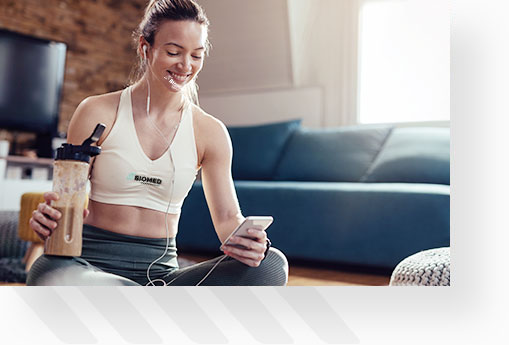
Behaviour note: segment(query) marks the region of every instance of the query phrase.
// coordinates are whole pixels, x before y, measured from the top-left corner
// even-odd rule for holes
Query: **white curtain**
[[[287,0],[289,18],[292,59],[293,82],[295,87],[314,86],[320,86],[323,91],[323,110],[321,122],[323,127],[338,126],[356,124],[357,118],[357,47],[359,8],[361,0]]]

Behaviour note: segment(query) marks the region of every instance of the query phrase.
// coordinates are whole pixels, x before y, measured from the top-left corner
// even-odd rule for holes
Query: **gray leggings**
[[[129,285],[136,286],[148,284],[147,269],[150,264],[164,253],[167,243],[167,239],[157,239],[119,234],[88,225],[83,225],[83,247],[81,257],[67,257],[43,255],[36,260],[28,273],[27,284],[32,286],[57,285],[89,286],[94,285]],[[200,285],[217,286],[281,286],[286,285],[288,278],[288,261],[282,252],[274,248],[270,248],[267,256],[258,267],[251,267],[229,257],[223,259]],[[169,285],[176,286],[193,286],[200,282],[215,264],[225,256],[222,255],[212,259],[183,268],[179,268],[177,260],[176,239],[170,237],[167,254],[150,268],[150,280],[161,279]],[[156,281],[153,285],[162,285],[162,282]]]

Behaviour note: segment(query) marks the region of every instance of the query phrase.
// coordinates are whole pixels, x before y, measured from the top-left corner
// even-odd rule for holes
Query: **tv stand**
[[[52,190],[52,181],[53,159],[43,158],[35,159],[21,156],[10,156],[6,157],[0,157],[0,191],[0,210],[19,210],[21,197],[25,192],[44,192]],[[13,169],[17,172],[16,176],[7,176],[7,169]],[[24,172],[31,169],[31,177]],[[39,171],[36,175],[35,171]],[[46,168],[47,173],[44,173]]]

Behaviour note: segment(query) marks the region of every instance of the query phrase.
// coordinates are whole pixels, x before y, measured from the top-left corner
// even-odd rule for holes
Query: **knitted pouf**
[[[442,247],[419,252],[408,257],[403,260],[397,265],[392,274],[389,285],[394,286],[450,286],[450,247]]]

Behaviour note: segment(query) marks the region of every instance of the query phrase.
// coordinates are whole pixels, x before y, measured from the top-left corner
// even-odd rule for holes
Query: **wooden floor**
[[[347,271],[327,268],[311,267],[308,265],[295,265],[290,262],[289,277],[288,286],[384,286],[389,284],[390,279],[390,275],[361,273]],[[199,262],[212,258],[212,257],[203,256],[179,253],[179,257],[181,257]]]
[[[323,286],[327,285],[334,286],[384,286],[389,284],[390,276],[347,272],[338,270],[322,269],[290,266],[289,279],[288,286]]]

